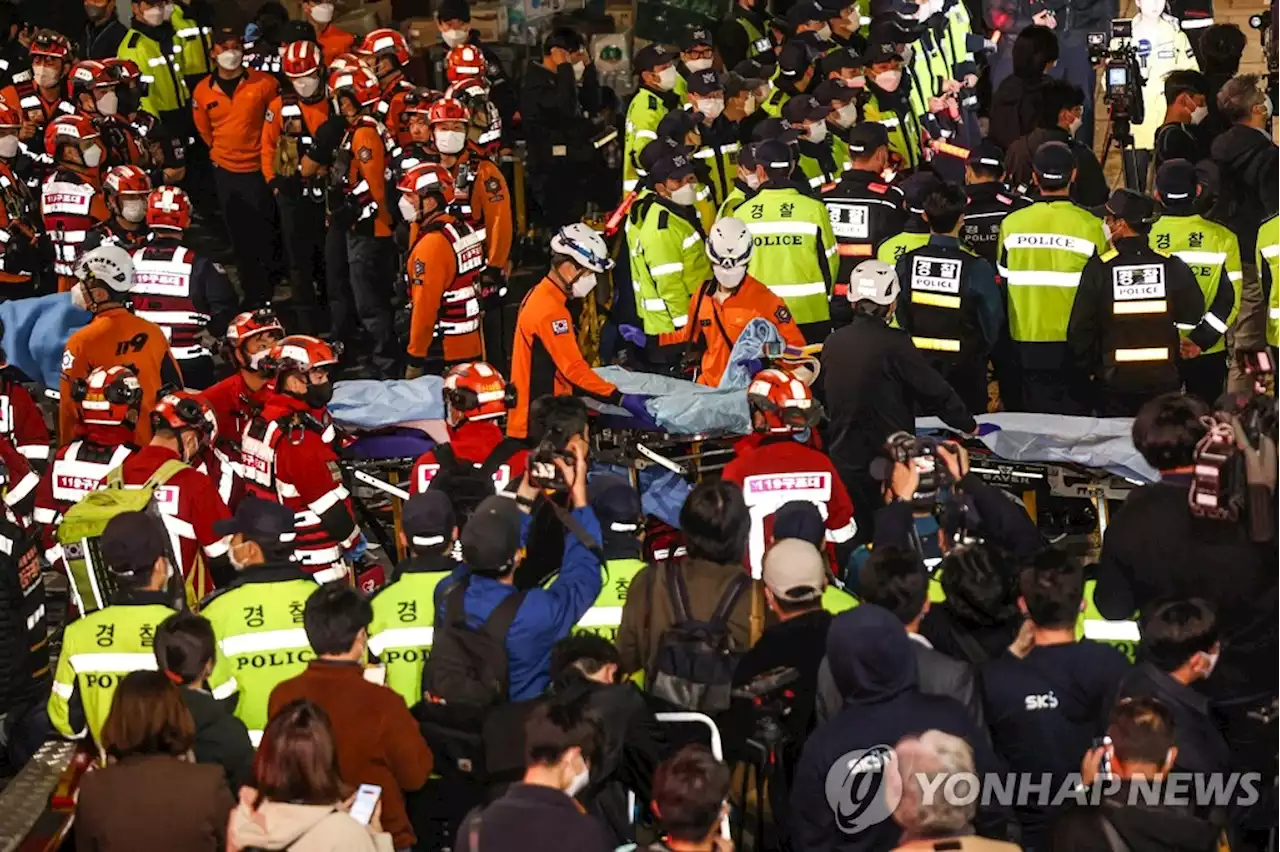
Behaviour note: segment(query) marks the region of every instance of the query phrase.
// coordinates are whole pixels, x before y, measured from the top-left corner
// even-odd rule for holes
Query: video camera
[[[890,436],[886,445],[890,458],[893,462],[911,466],[918,475],[918,483],[910,501],[914,511],[929,512],[936,507],[941,491],[953,484],[953,478],[947,464],[938,456],[938,448],[943,442],[933,437],[916,436],[906,432],[897,432]]]
[[[1132,20],[1116,19],[1112,21],[1110,34],[1103,32],[1091,32],[1087,34],[1087,44],[1090,62],[1104,71],[1104,99],[1114,126],[1114,135],[1123,142],[1131,142],[1130,125],[1144,122],[1145,114],[1142,87],[1144,81],[1138,59],[1139,51],[1132,41]],[[1115,48],[1111,46],[1113,41],[1119,42]]]
[[[1269,8],[1256,15],[1252,15],[1249,19],[1249,23],[1252,28],[1259,32],[1264,56],[1267,64],[1268,94],[1271,101],[1273,116],[1277,111],[1277,100],[1280,93],[1280,66],[1273,22],[1272,12]]]

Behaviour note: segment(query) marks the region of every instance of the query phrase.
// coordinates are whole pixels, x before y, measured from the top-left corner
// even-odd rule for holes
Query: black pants
[[[1178,361],[1179,375],[1187,393],[1200,397],[1204,402],[1212,406],[1225,389],[1228,368],[1226,351],[1209,354],[1203,354],[1196,358]]]
[[[261,173],[234,173],[215,166],[215,181],[220,209],[231,240],[242,289],[242,304],[247,308],[262,306],[271,300],[273,293],[268,271],[272,249],[273,215],[274,202]]]
[[[395,374],[400,360],[400,350],[394,329],[391,301],[397,256],[392,238],[365,236],[349,233],[341,234],[344,248],[343,262],[336,270],[327,266],[331,326],[335,340],[350,340],[357,318],[370,339],[370,361],[375,373],[387,378]],[[335,239],[332,230],[326,243],[326,257],[338,251]]]
[[[1019,380],[1019,389],[1022,406],[1020,410],[1031,413],[1070,415],[1079,415],[1085,413],[1078,396],[1078,390],[1069,376],[1066,367],[1055,370],[1034,370],[1023,367],[1020,371]]]
[[[857,528],[854,540],[855,545],[869,544],[873,539],[876,513],[885,505],[883,495],[884,484],[873,478],[868,470],[838,467],[838,472],[854,506],[854,518]]]
[[[948,364],[940,360],[933,364],[957,393],[971,414],[986,414],[988,399],[986,360],[984,356],[981,360],[972,359],[961,363]]]
[[[320,282],[324,281],[325,210],[323,202],[307,200],[295,195],[279,194],[275,198],[280,215],[282,239],[289,265],[289,277],[294,305],[301,307],[311,307],[317,303]]]

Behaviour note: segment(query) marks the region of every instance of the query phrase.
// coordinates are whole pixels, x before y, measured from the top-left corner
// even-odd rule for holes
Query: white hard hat
[[[608,248],[603,238],[586,224],[573,223],[562,227],[552,239],[550,245],[551,253],[568,256],[581,266],[596,272],[605,272],[614,266],[613,260],[608,257]]]
[[[715,222],[708,235],[706,246],[706,253],[713,266],[727,269],[745,266],[749,263],[753,249],[752,237],[745,223],[734,217],[724,217]]]
[[[101,245],[84,254],[77,262],[74,271],[78,280],[86,283],[91,279],[118,293],[126,293],[132,290],[134,285],[134,267],[130,254],[124,249],[116,245]]]
[[[900,292],[900,284],[894,268],[879,260],[869,259],[861,262],[852,270],[847,292],[849,301],[853,303],[868,301],[881,306],[888,306],[896,300]]]

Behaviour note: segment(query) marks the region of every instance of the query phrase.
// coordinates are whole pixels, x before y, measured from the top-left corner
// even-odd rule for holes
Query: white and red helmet
[[[146,216],[146,221],[149,227],[184,231],[190,226],[192,215],[192,204],[185,190],[176,186],[163,186],[152,191],[148,197]]]
[[[487,71],[487,62],[480,48],[471,44],[463,44],[451,49],[446,58],[446,74],[451,84],[463,80],[484,77]]]
[[[817,424],[822,415],[822,407],[814,398],[809,386],[799,379],[777,369],[765,369],[755,374],[748,387],[747,392],[755,432],[784,433],[798,432]],[[760,419],[755,418],[756,413],[763,415]]]
[[[281,63],[281,67],[284,74],[289,77],[299,77],[318,72],[322,64],[322,54],[320,48],[312,41],[296,41],[288,44],[285,48]]]
[[[351,70],[367,66],[358,56],[353,53],[348,52],[335,55],[328,64],[328,69],[331,75],[333,72],[341,70]]]
[[[356,104],[362,108],[372,106],[380,100],[381,93],[377,78],[370,70],[362,66],[333,70],[330,74],[328,84],[331,96],[336,101],[344,95],[353,99]]]
[[[66,62],[72,58],[73,53],[70,41],[63,34],[51,29],[41,29],[33,36],[29,48],[29,56],[33,59],[40,56],[54,58]]]
[[[460,419],[473,421],[494,419],[504,416],[514,403],[508,384],[498,370],[486,362],[479,361],[454,365],[444,377],[443,397],[453,413],[459,415]]]
[[[261,308],[240,313],[229,322],[225,334],[226,344],[232,350],[233,356],[240,366],[257,371],[265,359],[269,357],[269,352],[259,352],[252,356],[245,355],[244,344],[251,338],[265,334],[273,334],[277,340],[284,337],[285,330],[277,314],[269,308]]]
[[[432,125],[455,121],[465,123],[470,120],[471,112],[462,102],[454,98],[446,96],[432,103],[428,109],[428,122]]]
[[[158,401],[150,414],[150,420],[153,430],[165,428],[179,432],[187,430],[196,430],[202,437],[202,443],[210,443],[217,437],[217,426],[216,415],[208,401],[202,396],[191,391],[179,390],[167,394]]]
[[[404,36],[396,30],[388,28],[381,28],[372,31],[365,36],[359,48],[360,53],[376,58],[387,56],[393,58],[401,68],[408,63],[411,57],[407,41]]]
[[[88,116],[80,113],[73,114],[62,114],[49,123],[45,131],[45,149],[49,152],[57,152],[61,144],[71,144],[78,147],[82,140],[99,138],[101,134],[96,126]]]
[[[341,351],[340,344],[331,345],[321,339],[307,335],[290,335],[283,338],[274,345],[268,357],[270,368],[276,380],[282,375],[295,372],[305,373],[313,369],[329,367],[336,365]]]
[[[140,195],[148,195],[153,191],[150,179],[146,172],[134,165],[120,165],[110,168],[104,177],[103,184],[105,192],[109,195],[119,196],[135,194]]]
[[[141,385],[134,371],[126,366],[96,367],[85,379],[79,380],[72,386],[72,396],[77,405],[81,422],[87,425],[115,426],[120,425],[134,426],[138,419],[142,397]]]
[[[445,166],[435,163],[421,163],[414,166],[404,173],[397,185],[400,192],[415,195],[422,198],[438,193],[447,199],[452,199],[455,191],[455,181],[453,175]]]

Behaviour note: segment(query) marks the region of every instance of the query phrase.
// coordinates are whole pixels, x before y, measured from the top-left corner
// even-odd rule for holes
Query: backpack
[[[687,587],[681,570],[666,565],[667,585],[675,620],[661,635],[655,660],[653,677],[647,679],[650,694],[681,709],[714,715],[730,707],[733,672],[744,650],[735,647],[728,625],[728,618],[749,581],[744,573],[736,576],[722,594],[709,621],[700,621],[692,619]]]
[[[154,491],[188,466],[179,460],[170,460],[162,464],[140,488],[125,488],[120,467],[113,470],[106,477],[105,488],[89,493],[66,512],[57,531],[57,538],[63,549],[73,599],[82,615],[104,608],[112,601],[117,590],[114,579],[106,568],[100,549],[100,538],[109,521],[118,515],[128,512],[145,512],[162,520],[154,499]],[[178,587],[177,607],[182,609],[187,599],[181,589],[181,572],[174,572]],[[199,572],[203,572],[203,562],[199,561],[195,588],[200,588]],[[174,553],[167,553],[171,565],[179,565]]]
[[[477,466],[468,461],[458,458],[450,442],[437,444],[433,451],[440,469],[432,483],[432,488],[439,488],[451,498],[457,520],[457,525],[460,529],[482,501],[495,493],[494,473],[523,447],[519,442],[504,439],[494,449],[481,465]]]

